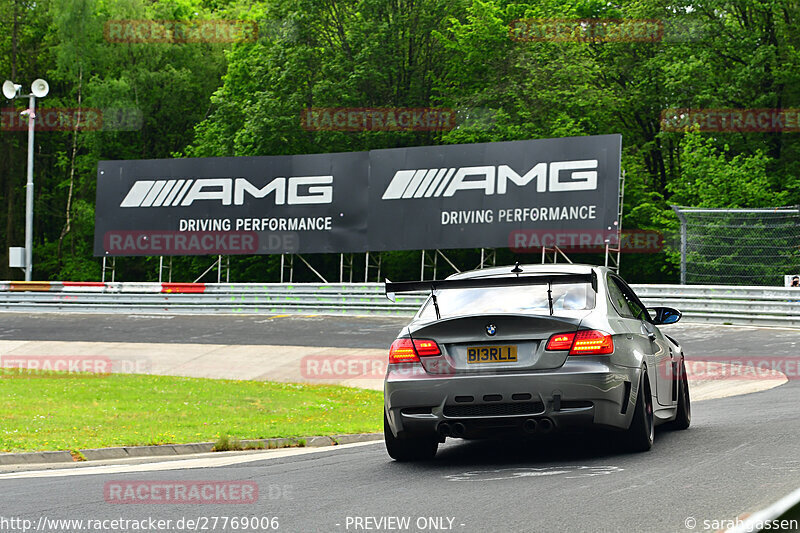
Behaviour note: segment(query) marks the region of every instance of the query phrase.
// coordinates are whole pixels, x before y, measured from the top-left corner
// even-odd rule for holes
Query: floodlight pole
[[[3,95],[10,100],[27,97],[29,98],[29,108],[20,114],[28,116],[28,143],[27,166],[26,200],[25,235],[25,263],[24,268],[26,281],[32,281],[33,224],[34,195],[33,172],[35,122],[36,116],[35,111],[36,97],[45,97],[49,91],[49,84],[44,79],[37,79],[32,83],[30,95],[20,95],[21,85],[17,84],[10,80],[5,81],[2,86]]]
[[[32,260],[33,238],[33,208],[34,194],[33,171],[34,149],[35,109],[35,97],[32,93],[29,97],[28,124],[28,146],[26,196],[25,246],[25,281],[32,281]]]

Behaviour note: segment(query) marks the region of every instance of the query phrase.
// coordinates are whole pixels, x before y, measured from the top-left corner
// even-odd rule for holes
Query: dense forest
[[[39,106],[82,110],[59,127],[36,130],[35,160],[34,280],[100,280],[101,262],[92,255],[97,161],[113,159],[299,154],[616,133],[623,134],[623,167],[626,177],[623,227],[663,231],[668,249],[658,254],[626,254],[622,261],[622,275],[636,282],[677,280],[674,236],[678,221],[668,205],[712,207],[752,207],[800,204],[800,144],[797,123],[768,131],[701,131],[696,127],[662,127],[662,112],[672,109],[790,109],[800,107],[800,4],[792,0],[619,0],[538,0],[530,3],[491,0],[6,0],[0,3],[0,77],[29,87],[35,78],[45,78],[52,88]],[[456,110],[456,127],[437,131],[328,131],[301,127],[304,110],[312,107],[438,107]],[[2,279],[21,279],[22,271],[8,269],[7,248],[23,245],[27,136],[13,122],[26,101],[3,101],[3,127],[0,133],[0,195],[8,213],[0,228]],[[652,39],[587,38],[575,39],[531,38],[516,20],[657,20],[659,33]],[[242,36],[236,39],[142,39],[109,30],[114,21],[241,22]],[[231,281],[277,281],[279,274],[279,256],[230,257]],[[383,253],[382,272],[395,279],[413,279],[419,275],[419,252]],[[116,280],[157,280],[158,258],[119,258]],[[175,258],[173,280],[191,281],[205,270],[215,257]],[[338,280],[339,256],[307,256],[312,265],[331,280]],[[475,249],[448,253],[461,268],[474,268],[481,253]],[[295,279],[312,281],[313,273],[298,267]],[[510,250],[498,250],[500,263],[516,259]],[[102,125],[87,122],[92,111],[101,110]],[[439,275],[449,273],[441,260]],[[353,262],[363,271],[363,257]]]

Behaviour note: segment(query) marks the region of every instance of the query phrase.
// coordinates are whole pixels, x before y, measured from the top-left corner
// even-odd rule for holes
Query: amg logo
[[[548,172],[548,163],[538,163],[525,174],[521,176],[507,165],[452,168],[405,170],[397,171],[382,197],[383,200],[406,198],[451,197],[459,190],[483,190],[486,195],[507,194],[509,180],[518,186],[524,186],[535,179],[537,192],[557,192],[587,190],[595,190],[597,186],[597,175],[598,159],[554,162],[550,163]],[[570,180],[562,180],[562,171],[571,171]],[[478,179],[466,179],[474,176]]]
[[[270,194],[274,195],[274,205],[331,204],[333,199],[333,176],[278,177],[260,188],[243,178],[219,178],[152,180],[141,180],[134,183],[121,203],[119,207],[164,207],[189,206],[197,200],[218,200],[224,205],[243,205],[245,201],[245,194],[257,198],[263,198]]]

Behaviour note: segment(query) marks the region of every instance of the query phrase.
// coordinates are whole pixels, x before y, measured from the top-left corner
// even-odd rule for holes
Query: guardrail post
[[[681,225],[680,234],[681,234],[680,251],[681,256],[680,279],[680,285],[686,285],[687,259],[687,220],[684,214],[680,211],[680,207],[672,205],[671,207],[677,215]]]

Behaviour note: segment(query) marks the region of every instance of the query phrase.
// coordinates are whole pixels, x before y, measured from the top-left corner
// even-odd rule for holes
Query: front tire
[[[654,441],[654,417],[651,391],[647,372],[643,370],[637,396],[636,405],[631,424],[629,428],[624,435],[624,444],[626,449],[633,452],[644,452],[651,449]]]
[[[431,437],[426,437],[422,436],[416,437],[398,438],[394,436],[390,427],[385,412],[384,414],[384,432],[386,449],[390,457],[399,462],[418,461],[430,460],[435,457],[438,447],[438,439]]]
[[[685,430],[691,425],[691,405],[687,374],[683,360],[682,359],[680,368],[679,381],[678,402],[676,414],[676,418],[669,423],[669,428],[677,430]]]

